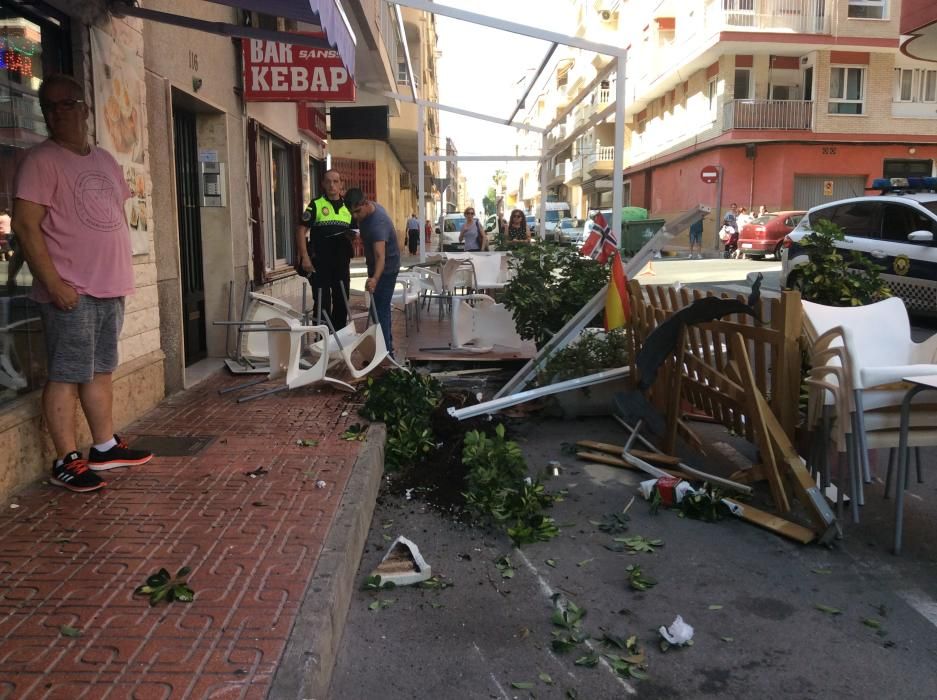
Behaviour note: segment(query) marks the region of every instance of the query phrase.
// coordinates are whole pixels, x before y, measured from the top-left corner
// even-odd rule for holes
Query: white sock
[[[114,447],[117,443],[116,439],[112,438],[104,443],[94,445],[94,448],[100,452],[104,452]]]

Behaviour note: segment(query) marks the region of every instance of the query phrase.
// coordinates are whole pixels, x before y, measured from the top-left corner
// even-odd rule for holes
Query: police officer
[[[322,183],[324,195],[310,202],[302,214],[301,223],[296,230],[296,247],[299,257],[297,272],[307,277],[311,283],[317,318],[319,310],[318,304],[321,296],[322,309],[326,312],[337,330],[347,324],[348,316],[346,297],[350,288],[350,261],[353,256],[351,224],[352,216],[342,198],[342,177],[336,170],[330,169],[324,173]]]

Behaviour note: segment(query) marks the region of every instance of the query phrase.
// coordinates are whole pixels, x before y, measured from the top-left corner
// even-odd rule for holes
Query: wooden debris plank
[[[576,442],[576,446],[586,448],[595,451],[614,455],[618,457],[623,453],[624,446],[607,443],[588,440],[581,440]],[[679,464],[680,458],[675,456],[635,449],[629,449],[631,453],[647,461],[675,466]]]

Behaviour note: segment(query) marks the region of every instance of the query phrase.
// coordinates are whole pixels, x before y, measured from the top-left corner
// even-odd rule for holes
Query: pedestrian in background
[[[44,328],[48,375],[42,396],[43,415],[56,451],[50,483],[76,492],[89,492],[106,486],[97,473],[117,467],[141,465],[153,458],[149,451],[132,449],[114,432],[112,375],[118,364],[118,342],[124,319],[125,297],[135,291],[129,228],[123,204],[132,196],[120,166],[109,152],[88,143],[88,110],[82,85],[70,75],[54,74],[44,78],[37,95],[50,137],[28,151],[16,174],[13,225],[20,248],[34,278],[30,297],[38,304]],[[75,413],[79,401],[91,431],[93,445],[86,461],[78,449]]]
[[[690,259],[702,259],[702,239],[705,215],[705,213],[699,220],[690,225],[689,232]],[[696,249],[696,254],[694,257],[694,246]]]
[[[464,250],[467,252],[475,252],[484,250],[485,246],[485,235],[480,222],[475,216],[475,210],[472,208],[467,208],[464,212],[466,220],[460,231],[459,242],[464,244]]]
[[[531,231],[527,225],[525,213],[518,209],[514,209],[511,213],[506,226],[506,237],[508,246],[513,246],[529,244],[531,240]]]
[[[322,185],[324,194],[309,203],[301,215],[301,222],[296,229],[296,248],[298,257],[297,272],[307,277],[312,290],[316,318],[322,310],[326,313],[336,329],[344,327],[348,320],[346,297],[350,290],[350,262],[354,254],[352,240],[354,234],[351,230],[352,216],[342,197],[342,176],[338,171],[330,169],[323,174]]]
[[[765,205],[760,205],[757,213],[756,218],[759,218],[765,215],[767,212]]]
[[[419,248],[419,237],[420,223],[415,214],[416,213],[412,213],[406,224],[408,252],[412,255],[417,255]]]
[[[391,218],[380,204],[368,200],[360,189],[354,188],[347,190],[345,200],[359,226],[365,250],[368,277],[365,283],[365,290],[371,293],[373,305],[381,327],[387,350],[393,358],[393,343],[391,323],[391,303],[400,265],[400,254],[395,227]]]
[[[431,240],[433,229],[430,219],[426,219],[424,228],[425,240],[425,244],[427,251],[431,245]]]

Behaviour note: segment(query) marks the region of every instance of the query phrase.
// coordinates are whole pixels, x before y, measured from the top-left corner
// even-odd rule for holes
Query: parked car
[[[529,230],[530,230],[533,237],[537,237],[538,229],[537,219],[535,215],[527,215],[526,218],[526,222]]]
[[[902,298],[909,311],[931,314],[937,313],[937,178],[922,178],[930,191],[892,190],[883,187],[884,194],[877,196],[855,197],[824,204],[810,209],[784,241],[781,282],[783,286],[794,288],[799,287],[799,267],[808,261],[807,253],[800,244],[801,239],[810,233],[815,222],[822,219],[829,220],[844,230],[844,239],[835,245],[844,251],[855,251],[883,268],[881,275],[896,296]]]
[[[558,222],[558,226],[555,230],[556,242],[571,245],[576,245],[582,240],[583,221],[579,219],[569,218],[563,218]]]
[[[740,232],[738,244],[743,254],[747,257],[764,257],[768,255],[774,255],[776,259],[780,261],[784,237],[795,228],[805,213],[804,211],[783,211],[779,212],[768,213],[756,218],[750,223],[743,226]]]

